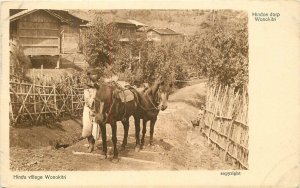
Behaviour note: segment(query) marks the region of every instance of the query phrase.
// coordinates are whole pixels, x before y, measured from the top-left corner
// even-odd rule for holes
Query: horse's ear
[[[162,75],[159,75],[158,78],[158,83],[162,85],[163,83],[164,85],[164,80]]]
[[[94,87],[98,90],[99,89],[99,85],[96,83],[95,82]]]

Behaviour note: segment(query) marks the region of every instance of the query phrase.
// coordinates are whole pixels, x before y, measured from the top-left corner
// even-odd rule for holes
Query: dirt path
[[[154,139],[154,146],[149,147],[149,124],[147,127],[147,135],[145,140],[146,148],[140,152],[134,152],[135,141],[134,134],[134,124],[132,119],[129,121],[131,126],[129,132],[128,145],[125,151],[119,153],[121,160],[117,163],[113,163],[108,159],[104,159],[98,155],[101,150],[101,143],[98,139],[96,150],[92,153],[96,155],[76,155],[72,152],[87,152],[86,144],[86,140],[74,143],[72,142],[80,136],[81,130],[80,123],[73,120],[63,121],[58,129],[50,129],[46,127],[36,127],[20,129],[12,128],[10,135],[11,168],[14,170],[44,170],[48,171],[63,170],[180,170],[203,169],[207,170],[222,169],[232,169],[232,167],[221,160],[217,153],[210,149],[206,141],[200,133],[199,129],[194,129],[189,122],[195,115],[197,110],[196,106],[203,101],[205,93],[205,85],[202,83],[196,85],[186,87],[177,91],[170,96],[167,110],[160,112],[155,128]],[[51,148],[55,142],[72,144],[70,147],[57,149]],[[123,128],[119,122],[118,131],[118,145],[120,146],[123,134]],[[108,124],[108,139],[111,140],[110,128]],[[112,145],[109,140],[108,147]]]

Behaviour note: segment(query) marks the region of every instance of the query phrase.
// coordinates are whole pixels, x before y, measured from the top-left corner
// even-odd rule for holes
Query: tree
[[[137,83],[142,83],[144,82],[153,83],[158,75],[162,75],[166,83],[172,83],[176,80],[180,79],[184,80],[187,76],[184,66],[185,64],[182,58],[182,49],[180,44],[174,43],[162,43],[160,44],[147,44],[141,47],[141,59],[139,64],[135,65],[134,73],[135,77],[133,80]]]
[[[83,48],[83,52],[87,61],[90,65],[100,67],[100,68],[104,68],[111,64],[115,61],[115,57],[119,48],[120,48],[119,37],[119,33],[118,35],[117,28],[112,24],[105,24],[101,17],[96,17],[95,21],[93,26],[87,29],[84,33]]]
[[[182,46],[175,43],[163,43],[159,44],[149,43],[143,35],[137,35],[129,39],[129,42],[123,43],[120,42],[117,30],[112,24],[105,24],[101,18],[98,18],[95,22],[94,26],[90,28],[85,32],[83,46],[83,50],[88,63],[93,66],[100,67],[103,76],[113,74],[118,74],[120,79],[127,81],[135,85],[139,85],[145,82],[152,84],[158,75],[164,75],[166,82],[170,83],[177,79],[185,79],[186,75],[182,55],[183,50]]]
[[[241,87],[248,83],[248,40],[247,17],[243,17],[239,19],[230,17],[224,20],[224,14],[216,14],[212,12],[214,18],[204,33],[200,35],[196,35],[191,38],[189,43],[190,47],[185,52],[185,56],[188,57],[190,63],[197,69],[199,74],[207,76],[211,82],[218,83],[216,84],[231,85],[237,87]],[[231,15],[236,13],[232,12]]]

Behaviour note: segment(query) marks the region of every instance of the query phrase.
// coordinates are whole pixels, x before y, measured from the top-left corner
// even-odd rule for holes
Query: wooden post
[[[74,88],[70,87],[71,95],[71,107],[72,113],[74,113],[73,102],[73,89]]]
[[[233,130],[234,119],[232,119],[230,123],[230,125],[228,133],[226,136],[227,136],[226,143],[226,145],[223,158],[224,162],[226,159],[226,157],[228,152],[230,140],[228,139],[230,139],[230,135],[232,128]]]
[[[59,54],[57,62],[56,69],[59,69],[60,67],[60,59],[61,61],[60,56]],[[74,62],[73,61],[73,63],[74,63]]]
[[[234,128],[233,124],[234,126],[234,122],[236,118],[236,112],[234,112],[234,110],[238,110],[235,108],[232,113],[233,113],[232,116],[229,129],[227,136],[226,143],[226,147],[224,153],[223,159],[225,162],[226,158],[228,152],[230,140],[230,134],[233,128]],[[236,94],[233,100],[233,106],[235,102],[236,104],[238,100],[238,92],[236,92]]]
[[[139,49],[139,65],[141,62],[141,51]]]
[[[14,114],[12,106],[12,98],[10,93],[11,93],[10,91],[9,96],[9,105],[10,117],[13,122],[14,120]],[[11,87],[12,87],[11,83],[10,86]]]
[[[58,116],[57,104],[56,93],[56,86],[54,83],[53,88],[54,100],[55,110],[55,114],[57,118]]]
[[[212,120],[210,124],[208,133],[207,137],[209,144],[210,142],[210,138],[212,126],[215,120],[215,114],[213,114]]]
[[[220,85],[218,89],[218,90],[214,98],[215,102],[214,109],[215,107],[215,111],[212,107],[211,111],[213,112],[213,117],[211,122],[210,125],[208,133],[208,141],[210,144],[210,138],[212,126],[214,122],[216,116],[218,105],[219,104],[215,104],[220,102],[217,100],[217,99],[220,93],[221,87]]]
[[[33,89],[32,87],[33,91],[33,95],[34,109],[34,114],[36,115],[37,114],[36,103],[36,93],[35,95],[36,90],[35,92],[36,88],[35,85],[36,87],[35,77],[34,75],[33,80]]]
[[[46,116],[46,113],[43,114],[42,112],[43,112],[42,110],[43,110],[43,106],[46,104],[44,104],[41,106],[41,113],[42,113],[42,115],[41,115],[43,122]],[[45,92],[44,82],[42,83],[42,93],[45,94],[46,92]],[[44,108],[44,111],[46,112],[46,109]],[[45,98],[45,95],[43,97]],[[44,99],[43,99],[44,100]],[[44,101],[43,101],[44,102]]]
[[[131,60],[132,58],[132,50],[130,50],[129,57]]]

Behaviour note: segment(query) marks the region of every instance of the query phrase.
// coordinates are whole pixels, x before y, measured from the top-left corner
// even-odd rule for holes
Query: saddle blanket
[[[130,90],[126,89],[127,90],[120,91],[118,94],[122,102],[129,102],[133,100],[134,100],[134,95]]]
[[[129,87],[130,87],[132,86],[128,83],[124,81],[117,81],[117,83],[116,81],[117,85],[123,89],[125,89]]]

